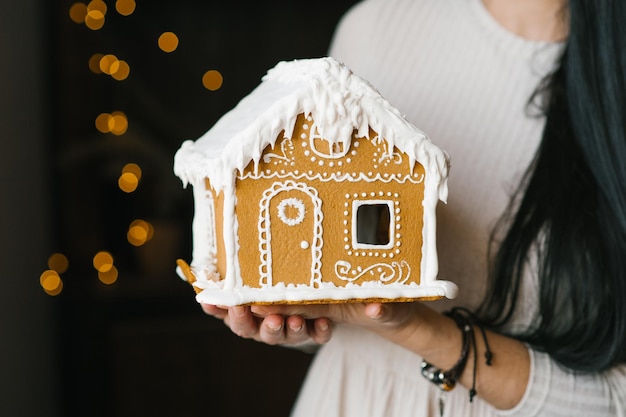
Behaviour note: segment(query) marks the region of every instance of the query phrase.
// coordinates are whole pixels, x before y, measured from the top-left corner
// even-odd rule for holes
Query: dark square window
[[[356,214],[356,242],[360,244],[384,246],[390,244],[390,206],[385,203],[379,203],[375,204],[365,204],[358,206]]]

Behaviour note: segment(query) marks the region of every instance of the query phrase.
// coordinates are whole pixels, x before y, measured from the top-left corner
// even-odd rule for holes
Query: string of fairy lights
[[[74,2],[69,9],[69,18],[75,23],[93,31],[101,30],[104,26],[110,9],[104,0],[93,0],[89,2]],[[111,53],[94,53],[89,59],[87,67],[93,73],[108,76],[119,82],[127,80],[131,74],[131,67],[128,62]],[[47,261],[47,268],[40,274],[40,284],[44,292],[51,296],[58,296],[63,290],[63,274],[69,269],[70,261],[65,254],[56,252],[50,255]],[[94,126],[97,131],[115,136],[122,136],[127,132],[129,121],[125,113],[119,110],[108,112],[102,112],[94,119]],[[118,281],[119,273],[112,253],[105,248],[94,254],[92,261],[98,279],[102,284],[110,285]],[[129,224],[126,236],[128,243],[136,247],[142,246],[151,240],[155,233],[153,225],[146,220],[136,219]],[[129,194],[138,190],[142,176],[142,169],[137,163],[129,162],[122,169],[116,183],[122,192]],[[163,32],[156,37],[155,46],[165,53],[172,53],[179,47],[179,37],[174,32]],[[215,91],[222,87],[223,78],[219,70],[211,69],[204,73],[201,79],[202,84],[208,91]],[[137,6],[135,0],[115,0],[114,9],[120,16],[127,17],[135,14]]]

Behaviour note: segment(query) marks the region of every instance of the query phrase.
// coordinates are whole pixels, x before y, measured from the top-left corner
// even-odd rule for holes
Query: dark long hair
[[[577,371],[598,371],[626,361],[626,24],[626,2],[619,0],[570,0],[568,13],[570,33],[559,64],[537,93],[544,98],[546,122],[540,147],[509,207],[493,234],[492,245],[495,249],[488,295],[478,312],[486,324],[497,329],[510,321],[518,303],[524,271],[528,268],[529,258],[536,253],[539,291],[538,316],[531,326],[515,336],[548,353],[560,364]]]

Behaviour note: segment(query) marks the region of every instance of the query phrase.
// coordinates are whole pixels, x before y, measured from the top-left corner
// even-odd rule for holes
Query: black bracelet
[[[464,370],[468,360],[470,344],[473,348],[473,361],[474,361],[472,386],[469,392],[469,399],[471,403],[477,392],[475,388],[476,380],[477,350],[474,327],[478,327],[481,332],[486,348],[485,357],[487,366],[491,366],[492,354],[489,347],[485,331],[481,325],[476,323],[474,316],[468,309],[461,307],[456,307],[444,314],[452,318],[462,332],[463,337],[461,354],[459,359],[452,368],[446,371],[437,368],[425,361],[421,362],[421,374],[427,379],[436,385],[443,391],[450,391],[455,387],[458,379]]]
[[[460,357],[453,367],[446,371],[439,369],[425,361],[422,361],[421,366],[421,372],[423,376],[436,385],[443,391],[450,391],[455,387],[458,379],[462,373],[466,365],[468,357],[470,342],[469,332],[472,330],[471,327],[466,325],[462,317],[453,316],[447,313],[443,313],[450,316],[455,320],[457,325],[462,331],[462,347]]]

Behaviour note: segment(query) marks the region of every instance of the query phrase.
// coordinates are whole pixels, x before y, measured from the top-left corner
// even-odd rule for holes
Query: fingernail
[[[382,318],[384,313],[384,309],[382,305],[381,306],[377,306],[379,307],[370,315],[370,319],[371,318],[376,320]]]
[[[319,324],[319,329],[322,331],[327,331],[329,327],[328,323],[324,321]]]
[[[282,325],[270,324],[268,324],[268,327],[271,331],[276,332],[280,331],[282,329]]]

